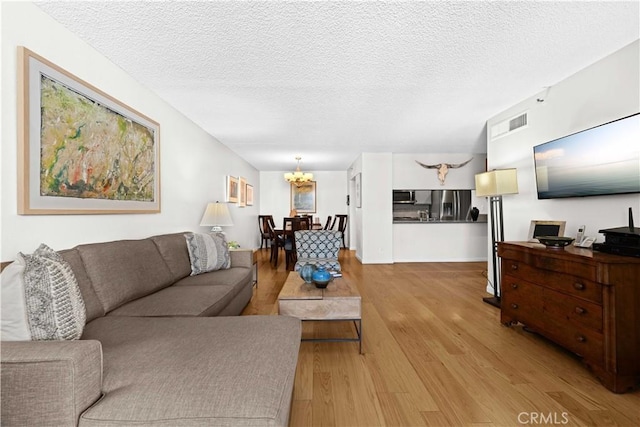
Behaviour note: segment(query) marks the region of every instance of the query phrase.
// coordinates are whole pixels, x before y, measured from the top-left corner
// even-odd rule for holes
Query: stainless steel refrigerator
[[[430,216],[438,221],[462,221],[471,220],[470,216],[471,204],[471,190],[431,190],[431,209]]]

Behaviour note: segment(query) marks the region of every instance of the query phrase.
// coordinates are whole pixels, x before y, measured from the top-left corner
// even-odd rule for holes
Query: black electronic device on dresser
[[[632,208],[629,208],[629,222],[627,227],[621,227],[598,230],[605,235],[605,243],[595,243],[592,249],[602,252],[626,256],[640,257],[640,228],[634,227]]]

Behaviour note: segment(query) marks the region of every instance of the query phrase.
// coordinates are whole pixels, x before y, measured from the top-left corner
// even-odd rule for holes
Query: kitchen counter
[[[484,219],[478,219],[477,221],[465,220],[440,220],[432,219],[428,220],[410,219],[393,219],[393,224],[450,224],[473,223],[482,223],[486,224],[487,222],[486,218]]]

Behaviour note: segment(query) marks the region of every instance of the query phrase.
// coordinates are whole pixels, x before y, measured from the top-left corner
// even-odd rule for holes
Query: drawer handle
[[[587,341],[586,337],[582,336],[577,336],[576,339],[578,342],[583,343]]]
[[[581,283],[574,283],[574,288],[577,290],[583,290],[585,289],[585,285]]]
[[[512,309],[517,309],[518,307],[518,305],[514,303],[512,303],[511,306]]]
[[[512,271],[513,270],[518,270],[518,264],[511,264]]]
[[[511,285],[512,289],[516,289],[518,288],[518,284],[516,283],[512,283]]]
[[[582,315],[586,313],[586,310],[583,308],[578,306],[578,307],[575,308],[575,313],[580,314],[578,315]]]

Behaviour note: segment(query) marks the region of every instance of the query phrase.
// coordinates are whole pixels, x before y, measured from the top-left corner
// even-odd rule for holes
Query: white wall
[[[349,192],[352,202],[350,203],[349,210],[350,219],[349,223],[349,248],[355,251],[356,258],[362,262],[363,246],[362,211],[365,205],[361,195],[361,206],[357,208],[355,201],[355,177],[358,173],[362,173],[362,154],[354,162],[350,167],[348,171],[349,187]],[[361,186],[363,185],[361,175]]]
[[[346,171],[306,171],[313,173],[316,183],[316,199],[317,211],[312,215],[319,218],[324,226],[328,215],[333,217],[337,214],[349,214],[346,204],[346,199],[348,192]],[[277,227],[281,227],[283,218],[289,216],[291,208],[290,202],[291,192],[290,185],[283,177],[284,173],[289,171],[261,171],[260,176],[260,214],[272,214]]]
[[[395,262],[438,262],[442,261],[455,262],[482,261],[486,260],[487,228],[485,223],[450,223],[438,224],[434,223],[418,224],[410,223],[406,224],[394,224],[393,229],[393,258]],[[487,212],[487,199],[483,197],[475,197],[475,174],[484,172],[486,167],[486,155],[482,153],[414,153],[410,154],[393,154],[393,189],[472,189],[472,206],[476,206],[483,213]],[[445,183],[441,186],[437,169],[426,169],[415,162],[432,165],[443,163],[460,164],[472,158],[468,164],[458,168],[450,169],[445,178]]]
[[[402,223],[393,225],[393,256],[394,262],[458,262],[487,261],[486,247],[488,238],[486,223],[470,222],[468,223]]]
[[[122,70],[59,24],[31,3],[13,2],[2,2],[1,30],[2,44],[1,59],[2,110],[1,171],[1,226],[2,230],[0,260],[12,260],[18,251],[31,252],[43,241],[55,249],[64,249],[82,243],[131,238],[141,238],[157,234],[187,230],[206,231],[199,223],[207,202],[224,199],[224,175],[244,176],[254,187],[255,195],[261,194],[258,171]],[[17,155],[16,100],[16,47],[23,45],[133,108],[160,123],[161,171],[161,213],[128,215],[17,215],[17,198],[16,159]],[[246,247],[253,246],[257,238],[257,223],[254,219],[259,212],[259,204],[246,208],[230,207],[235,226],[226,228],[228,238]]]
[[[537,200],[533,154],[533,146],[613,120],[636,113],[640,111],[640,41],[636,41],[555,85],[546,93],[542,92],[528,99],[490,119],[487,124],[489,129],[496,123],[528,109],[528,127],[502,138],[488,142],[488,169],[514,167],[518,170],[519,194],[504,197],[505,240],[526,240],[531,220],[566,220],[565,236],[575,236],[578,226],[586,224],[586,235],[597,236],[601,242],[604,237],[597,230],[627,225],[627,207],[633,207],[637,224],[640,218],[640,194],[545,200]],[[536,98],[544,98],[544,102],[537,102]]]
[[[364,263],[421,262],[454,261],[486,261],[487,224],[474,223],[466,224],[393,224],[392,189],[473,189],[475,185],[474,174],[485,171],[486,156],[482,154],[454,154],[420,153],[414,154],[364,153],[350,166],[349,175],[352,179],[357,173],[362,173],[362,209],[351,207],[352,217],[351,248],[355,249],[357,258]],[[416,160],[426,164],[434,164],[443,162],[455,164],[463,162],[473,157],[472,161],[464,167],[451,170],[445,180],[445,185],[440,185],[436,169],[426,169],[417,164]],[[473,205],[486,212],[486,198],[473,198]]]
[[[393,263],[392,196],[392,153],[362,153],[362,171],[361,182],[362,206],[361,213],[363,245],[360,256],[363,263]]]
[[[395,153],[393,157],[393,189],[475,189],[474,175],[486,171],[486,153],[413,153],[405,154]],[[468,164],[459,168],[449,169],[444,185],[440,184],[437,169],[426,169],[415,162],[432,165],[443,163],[454,164],[462,163],[472,158]]]

